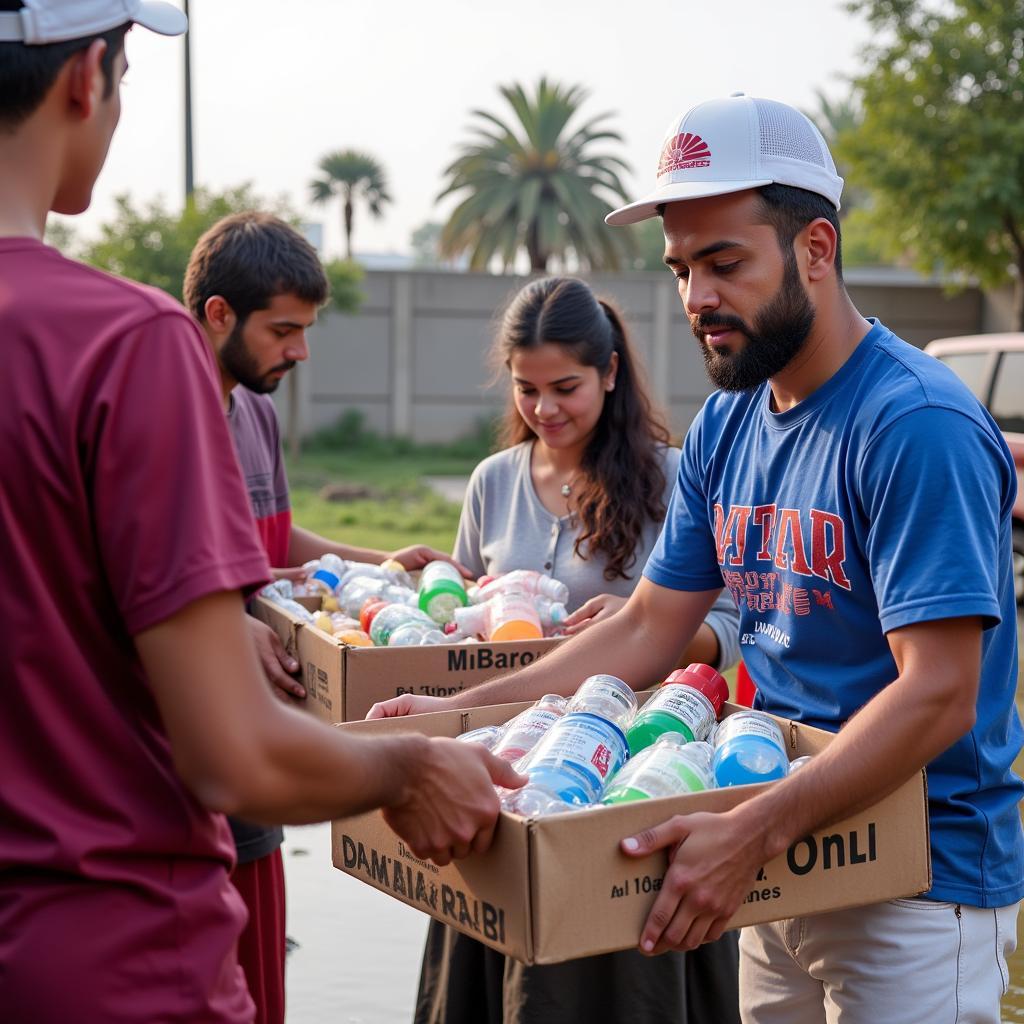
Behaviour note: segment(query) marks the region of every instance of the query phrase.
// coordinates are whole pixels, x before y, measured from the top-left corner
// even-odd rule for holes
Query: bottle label
[[[621,733],[608,722],[590,716],[570,715],[561,719],[557,726],[550,729],[540,742],[528,766],[528,773],[540,768],[566,775],[568,782],[582,786],[591,802],[597,800],[605,783],[625,763],[628,748]]]
[[[776,722],[764,715],[754,712],[741,712],[726,717],[719,726],[716,737],[716,747],[720,747],[729,740],[743,736],[758,737],[769,741],[785,752],[786,746],[782,731]]]
[[[641,710],[638,716],[639,722],[647,711],[660,711],[669,713],[680,720],[691,731],[694,740],[706,740],[716,720],[713,706],[702,694],[690,687],[683,685],[670,685],[662,688]]]

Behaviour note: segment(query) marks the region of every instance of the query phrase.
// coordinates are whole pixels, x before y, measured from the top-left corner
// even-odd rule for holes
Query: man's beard
[[[782,284],[776,294],[755,315],[752,329],[739,317],[713,314],[692,318],[691,327],[701,346],[709,379],[716,388],[733,392],[752,390],[785,368],[804,346],[815,320],[815,310],[801,282],[794,255],[791,251],[786,257]],[[725,328],[741,331],[748,340],[739,351],[729,354],[714,351],[702,336],[716,328]]]
[[[262,394],[274,392],[282,379],[269,376],[277,371],[290,371],[295,365],[294,361],[285,362],[261,374],[258,365],[247,348],[244,338],[244,325],[237,323],[219,353],[219,360],[230,375],[235,381],[254,393]]]

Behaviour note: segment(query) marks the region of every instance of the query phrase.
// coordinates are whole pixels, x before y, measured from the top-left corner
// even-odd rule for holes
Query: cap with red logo
[[[806,115],[784,103],[733,93],[730,97],[700,103],[670,124],[659,158],[656,187],[652,193],[605,216],[606,223],[617,226],[634,223],[656,216],[660,205],[685,200],[728,194],[775,183],[801,188],[822,195],[838,209],[843,185],[822,135]]]
[[[0,12],[0,41],[20,42],[26,45],[42,45],[92,36],[131,22],[164,35],[180,35],[187,30],[187,18],[181,10],[162,0],[24,0],[23,7],[13,11]]]

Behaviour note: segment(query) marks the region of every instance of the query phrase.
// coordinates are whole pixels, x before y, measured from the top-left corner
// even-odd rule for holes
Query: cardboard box
[[[257,598],[250,607],[253,614],[274,629],[287,651],[299,661],[307,697],[300,705],[330,724],[362,720],[374,703],[407,693],[446,696],[529,664],[561,643],[562,639],[394,648],[362,648],[349,646],[308,624],[265,598]],[[301,599],[304,606],[314,599]]]
[[[667,867],[664,851],[643,859],[628,858],[619,851],[618,841],[679,813],[726,810],[762,791],[770,783],[612,806],[530,820],[502,812],[492,849],[443,867],[415,858],[376,812],[332,823],[333,860],[335,867],[521,961],[542,964],[635,947]],[[735,927],[849,907],[925,892],[931,885],[926,786],[923,771],[871,809],[794,843],[785,854],[766,864],[730,924]],[[360,735],[392,735],[410,730],[434,736],[455,736],[474,727],[503,723],[529,703],[444,712],[339,726]],[[821,751],[833,738],[833,734],[781,719],[791,758]],[[726,704],[724,714],[743,709]]]

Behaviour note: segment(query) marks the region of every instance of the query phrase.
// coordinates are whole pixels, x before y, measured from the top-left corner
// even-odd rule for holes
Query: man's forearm
[[[763,836],[765,861],[777,855],[802,836],[868,808],[887,796],[963,736],[973,725],[975,687],[969,686],[969,669],[948,668],[945,673],[937,663],[929,669],[919,665],[897,678],[850,719],[826,750],[797,774],[737,808],[735,813],[748,820],[751,831]]]
[[[495,679],[463,691],[450,698],[454,707],[472,707],[490,704],[535,700],[548,693],[570,696],[587,676],[602,673],[618,676],[635,689],[643,689],[663,679],[675,665],[679,656],[679,643],[672,636],[649,628],[645,623],[645,617],[627,604],[622,610],[566,641],[555,650],[516,673]]]

